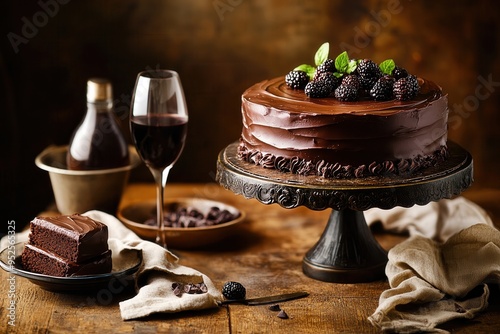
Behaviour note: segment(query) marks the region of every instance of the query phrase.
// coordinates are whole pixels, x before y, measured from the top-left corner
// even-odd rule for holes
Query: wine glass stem
[[[157,186],[157,225],[158,229],[157,230],[156,243],[167,249],[167,243],[164,231],[164,190],[171,167],[168,167],[163,170],[156,170],[150,169],[153,175]]]

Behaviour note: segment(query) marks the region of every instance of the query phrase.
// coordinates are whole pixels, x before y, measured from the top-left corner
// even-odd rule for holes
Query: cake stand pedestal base
[[[373,236],[365,220],[363,212],[349,209],[339,210],[333,210],[322,235],[316,245],[307,252],[303,260],[303,272],[308,276],[322,281],[344,283],[353,283],[371,281],[383,278],[387,257],[386,251],[380,246]]]
[[[303,206],[313,210],[333,209],[325,230],[316,245],[305,254],[302,267],[305,274],[315,279],[329,282],[348,283],[369,282],[383,277],[387,258],[386,253],[376,241],[366,223],[363,212],[371,208],[391,209],[396,206],[409,207],[417,204],[422,205],[445,198],[451,198],[458,195],[473,183],[473,163],[472,156],[460,146],[452,142],[448,142],[448,158],[435,166],[429,167],[420,172],[405,176],[385,175],[355,179],[326,179],[315,176],[304,176],[280,172],[273,169],[266,169],[238,159],[237,154],[238,142],[228,145],[218,156],[216,180],[224,187],[247,198],[254,198],[264,204],[276,203],[287,209]]]

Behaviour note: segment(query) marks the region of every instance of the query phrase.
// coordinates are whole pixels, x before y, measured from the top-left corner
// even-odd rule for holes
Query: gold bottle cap
[[[112,101],[113,96],[112,93],[112,85],[110,81],[106,79],[98,78],[92,78],[87,81],[87,102],[108,101]]]

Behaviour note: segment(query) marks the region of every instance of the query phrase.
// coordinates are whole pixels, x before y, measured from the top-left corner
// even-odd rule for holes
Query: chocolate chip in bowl
[[[222,202],[199,198],[178,198],[165,200],[164,206],[165,210],[165,234],[168,247],[176,249],[191,249],[204,247],[219,242],[233,234],[239,225],[245,218],[245,213],[235,207]],[[153,241],[156,237],[157,226],[156,221],[156,201],[145,201],[130,204],[120,209],[117,216],[126,226],[142,238]]]

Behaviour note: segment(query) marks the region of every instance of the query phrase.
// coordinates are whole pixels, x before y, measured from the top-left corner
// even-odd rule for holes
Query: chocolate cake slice
[[[111,271],[112,267],[111,252],[108,247],[107,241],[108,237],[108,229],[106,225],[85,216],[76,214],[67,216],[45,217],[37,217],[31,221],[29,240],[25,247],[21,257],[24,269],[43,274],[62,277],[67,276],[107,273]]]
[[[74,215],[50,217],[37,217],[30,222],[30,229],[29,244],[58,255],[72,262],[82,262],[95,257],[105,252],[108,248],[107,242],[108,236],[108,230],[106,225],[83,215],[75,214]]]

